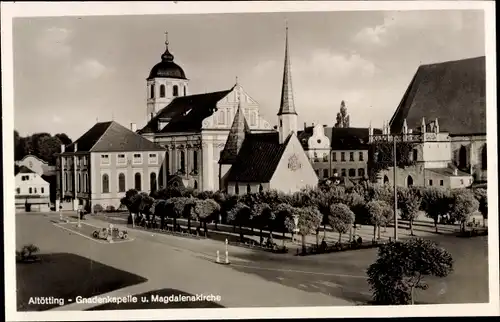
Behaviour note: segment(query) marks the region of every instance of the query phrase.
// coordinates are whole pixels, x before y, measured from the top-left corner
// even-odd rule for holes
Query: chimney
[[[61,153],[64,153],[65,151],[65,145],[63,144],[61,144]]]
[[[130,123],[130,130],[134,132],[138,131],[137,130],[137,128],[136,123]]]
[[[77,152],[78,150],[78,144],[76,141],[74,144],[74,152]]]
[[[453,171],[453,175],[456,176],[458,175],[458,170],[455,168]]]

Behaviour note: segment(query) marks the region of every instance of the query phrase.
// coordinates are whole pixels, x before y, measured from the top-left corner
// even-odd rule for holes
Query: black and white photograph
[[[2,3],[2,98],[6,320],[23,321],[98,319],[102,320],[291,317],[448,316],[500,314],[499,286],[495,19],[493,2],[376,1],[322,2],[179,2]]]

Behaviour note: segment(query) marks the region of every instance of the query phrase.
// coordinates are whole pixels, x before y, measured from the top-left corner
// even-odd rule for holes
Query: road
[[[275,254],[228,245],[230,265],[226,266],[214,263],[218,249],[224,261],[225,244],[221,242],[207,239],[199,240],[165,235],[144,231],[129,230],[130,238],[135,240],[125,243],[103,244],[55,226],[50,220],[59,217],[54,214],[17,214],[16,218],[17,226],[17,246],[32,242],[39,246],[42,252],[65,252],[74,253],[145,278],[147,282],[123,289],[124,293],[137,294],[166,288],[179,290],[191,294],[208,293],[221,295],[222,301],[218,304],[228,307],[250,307],[347,305],[365,304],[370,300],[370,292],[366,277],[366,269],[376,258],[376,250],[372,249],[301,257],[290,254]],[[481,237],[466,239],[443,235],[434,235],[433,238],[450,251],[455,261],[455,272],[443,279],[428,279],[430,286],[429,290],[417,294],[417,303],[475,303],[488,301],[488,289],[487,238]],[[73,304],[59,309],[88,309],[93,306]],[[103,228],[108,223],[90,218],[87,223]],[[68,228],[75,229],[71,223]]]

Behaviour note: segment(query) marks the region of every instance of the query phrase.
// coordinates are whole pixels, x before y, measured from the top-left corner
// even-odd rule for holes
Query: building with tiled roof
[[[104,208],[109,207],[118,208],[125,191],[134,188],[140,191],[149,192],[159,189],[158,178],[165,155],[164,149],[115,121],[97,123],[74,142],[66,146],[62,145],[56,165],[57,173],[57,197],[56,208],[59,208],[59,201],[63,199],[63,208],[75,209],[80,205],[89,209],[98,204]]]
[[[48,211],[50,204],[50,184],[42,178],[42,175],[27,167],[28,166],[21,165],[15,175],[15,183],[16,187],[15,200],[16,210],[27,211]]]
[[[315,187],[318,183],[318,179],[300,142],[297,135],[297,114],[293,99],[292,83],[288,44],[288,27],[287,29],[285,47],[285,59],[280,108],[278,112],[278,131],[266,133],[254,133],[248,125],[240,104],[239,104],[224,148],[221,152],[219,162],[219,176],[220,186],[230,194],[241,194],[258,192],[271,189],[286,192],[295,192],[307,187]]]
[[[248,128],[257,133],[271,133],[276,132],[272,125],[261,117],[258,103],[237,83],[229,88],[222,90],[208,93],[190,94],[188,90],[189,81],[186,77],[182,68],[174,62],[173,56],[169,50],[167,40],[165,52],[162,56],[162,61],[153,67],[147,79],[148,96],[147,101],[147,116],[145,124],[137,132],[145,138],[163,147],[166,153],[159,180],[161,186],[166,186],[170,177],[177,176],[181,178],[185,186],[201,190],[216,190],[220,188],[218,175],[219,171],[218,161],[230,132],[232,122],[237,112],[239,100],[241,105],[241,111],[248,123]]]
[[[467,187],[474,183],[486,181],[487,175],[486,129],[485,68],[485,56],[425,65],[418,68],[391,120],[386,127],[385,134],[405,134],[409,137],[419,137],[412,156],[417,165],[403,169],[396,169],[396,180],[398,185],[442,186],[450,188]],[[392,182],[394,175],[392,168],[380,174],[380,182]]]

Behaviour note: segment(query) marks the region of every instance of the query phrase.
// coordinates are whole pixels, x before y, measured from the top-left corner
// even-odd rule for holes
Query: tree
[[[184,201],[184,207],[180,203],[179,206],[180,216],[187,219],[188,221],[188,232],[191,233],[191,220],[193,219],[197,219],[198,215],[193,209],[197,201],[203,201],[194,198],[190,198],[180,197],[181,198],[186,198],[181,200]],[[180,209],[182,206],[182,210]],[[200,220],[200,224],[201,226],[201,222]]]
[[[263,229],[271,225],[272,222],[275,218],[274,214],[272,211],[270,206],[266,203],[255,203],[251,209],[253,218],[257,227],[260,229],[260,240],[259,244],[262,245],[263,241],[263,232],[262,234]],[[284,243],[284,238],[283,241]]]
[[[294,208],[295,215],[298,215],[298,227],[297,227],[302,238],[302,250],[304,254],[306,251],[306,243],[305,239],[307,235],[312,233],[312,232],[316,231],[321,224],[322,216],[318,209],[312,206],[308,206],[306,207]]]
[[[450,199],[451,195],[449,190],[444,188],[436,187],[429,187],[422,190],[421,193],[422,196],[421,207],[427,217],[433,219],[435,227],[436,233],[438,232],[438,224],[439,218],[445,215],[450,211],[451,201]]]
[[[429,286],[422,281],[425,276],[429,276],[446,277],[453,269],[453,260],[451,256],[447,251],[431,241],[422,239],[411,239],[403,242],[399,241],[387,243],[379,247],[377,260],[367,269],[368,280],[373,294],[373,299],[377,304],[388,305],[395,305],[414,304],[414,289],[420,289],[425,290]]]
[[[242,202],[237,202],[233,208],[229,210],[227,214],[227,218],[230,223],[233,223],[233,226],[237,225],[239,226],[240,240],[240,241],[244,241],[244,236],[242,226],[244,226],[251,218],[251,209],[247,205]]]
[[[341,243],[341,237],[343,233],[347,233],[351,229],[355,219],[355,215],[349,208],[346,204],[337,203],[330,206],[330,216],[328,217],[328,221],[333,230],[339,232],[339,243]]]
[[[342,99],[340,107],[340,111],[337,115],[335,126],[337,128],[348,128],[350,125],[349,115],[347,113],[347,109],[345,105],[345,103]]]
[[[71,144],[72,142],[72,140],[64,133],[59,133],[54,136],[56,137],[60,140],[62,144],[67,145]]]
[[[194,206],[192,207],[192,211],[197,217],[203,223],[205,236],[207,236],[207,220],[213,218],[219,214],[221,208],[219,204],[215,200],[211,199],[207,199],[201,200],[199,199],[194,202]]]
[[[384,233],[386,230],[386,228],[388,224],[394,220],[394,211],[392,207],[390,205],[386,204],[383,210],[383,215]],[[380,240],[380,227],[379,229],[379,233],[378,237]]]
[[[43,136],[39,138],[37,143],[38,147],[38,155],[42,160],[46,161],[51,165],[55,165],[57,157],[54,155],[60,151],[61,143],[60,139],[57,137]]]
[[[173,230],[176,231],[177,229],[177,218],[180,218],[183,214],[185,210],[186,204],[192,201],[188,199],[190,198],[182,197],[173,197],[169,199],[168,199],[166,203],[167,203],[167,208],[169,212],[171,215],[170,216],[173,220]]]
[[[414,221],[418,215],[418,211],[419,211],[422,200],[414,190],[402,187],[397,189],[398,195],[398,207],[400,210],[402,220],[409,220],[410,226],[411,236],[414,236],[413,225]]]
[[[366,206],[368,215],[369,215],[370,220],[374,227],[374,234],[373,238],[374,242],[376,240],[376,236],[377,228],[380,229],[380,225],[384,224],[385,217],[384,216],[386,210],[384,209],[387,207],[387,203],[383,201],[377,200],[373,200],[375,201],[370,201]]]
[[[138,208],[140,214],[144,214],[146,217],[147,223],[151,228],[151,223],[152,207],[155,200],[154,198],[150,197],[147,193],[141,192],[140,194],[139,192],[140,200]]]
[[[483,218],[483,227],[487,226],[486,225],[486,221],[488,218],[488,207],[487,190],[482,188],[479,188],[475,190],[475,196],[479,203],[478,211],[482,214]]]
[[[460,189],[453,192],[453,201],[450,212],[453,219],[461,223],[461,232],[465,231],[465,225],[472,213],[478,210],[479,206],[479,201],[475,197],[473,193],[469,190],[464,189]]]
[[[121,198],[120,203],[125,206],[129,212],[128,223],[128,224],[132,224],[132,213],[136,211],[136,209],[133,209],[133,199],[132,201],[133,196],[137,195],[138,193],[138,191],[134,189],[129,189],[131,190],[126,191],[125,196]]]

